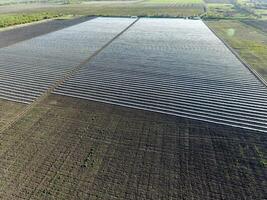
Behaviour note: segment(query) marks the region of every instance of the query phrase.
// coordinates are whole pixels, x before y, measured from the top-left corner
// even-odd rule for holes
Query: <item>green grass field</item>
[[[220,21],[207,21],[207,24],[222,38],[234,49],[238,52],[240,56],[258,72],[267,81],[267,34],[258,29],[251,26],[245,24],[237,20],[222,20]]]

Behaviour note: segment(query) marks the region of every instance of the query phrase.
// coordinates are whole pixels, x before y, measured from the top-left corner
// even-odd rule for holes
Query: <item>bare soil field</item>
[[[17,103],[10,101],[0,99],[0,129],[1,129],[3,125],[4,125],[22,110],[25,106],[24,104],[18,103]]]
[[[0,31],[0,48],[8,46],[24,40],[25,40],[45,34],[71,26],[92,19],[92,17],[78,17],[80,18],[66,19],[57,19],[50,21],[42,22],[37,24],[29,25],[21,27],[11,29],[2,31]]]
[[[0,199],[152,199],[246,199],[261,200],[267,198],[266,187],[266,162],[267,136],[256,132],[194,121],[175,117],[82,100],[53,95],[51,95],[1,135],[0,164]]]

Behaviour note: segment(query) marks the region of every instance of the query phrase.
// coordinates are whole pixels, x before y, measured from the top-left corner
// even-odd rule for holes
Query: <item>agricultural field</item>
[[[28,40],[0,49],[0,67],[3,74],[0,97],[7,97],[12,100],[29,104],[37,99],[50,88],[59,87],[55,89],[55,93],[126,106],[174,115],[246,128],[256,130],[267,131],[266,120],[262,118],[267,111],[263,108],[266,106],[267,90],[249,71],[200,20],[139,18],[121,18],[99,17],[67,28]],[[88,64],[84,63],[89,61],[97,52],[97,56]],[[67,76],[69,80],[62,84]],[[192,71],[196,71],[198,75],[192,74]],[[231,68],[231,71],[226,71],[225,68]],[[74,76],[68,77],[74,72]],[[193,92],[188,94],[188,90]]]
[[[0,49],[0,69],[3,74],[0,75],[1,79],[0,98],[3,97],[15,100],[15,101],[23,103],[30,103],[43,94],[46,90],[52,86],[76,67],[86,60],[122,31],[135,21],[135,19],[126,18],[122,19],[116,18],[98,18],[96,19],[87,21],[77,25],[69,27],[60,31],[54,32],[28,40]],[[66,41],[69,41],[67,45]]]
[[[215,19],[222,18],[242,16],[246,17],[248,15],[241,15],[235,8],[233,4],[221,4],[215,3],[217,4],[211,3],[213,4],[208,4],[208,12],[206,17],[209,18],[217,18]]]
[[[257,29],[267,33],[267,20],[243,20],[242,22]]]
[[[201,4],[204,2],[201,0],[146,0],[145,2],[153,3],[157,3],[170,4]]]
[[[239,9],[244,10],[252,14],[258,18],[266,18],[267,16],[267,11],[266,13],[267,5],[265,0],[265,2],[260,0],[256,0],[252,1],[248,0],[237,0],[235,4]]]
[[[3,133],[1,139],[1,160],[0,164],[1,180],[0,195],[2,199],[30,198],[35,199],[128,199],[206,199],[210,200],[221,199],[240,199],[247,198],[256,200],[264,199],[267,195],[265,190],[266,186],[266,134],[259,133],[180,118],[116,106],[54,95],[52,95],[35,107],[8,130]]]
[[[206,0],[205,2],[208,9],[208,11],[205,16],[207,18],[212,19],[210,18],[217,19],[262,19],[266,18],[267,14],[266,12],[267,4],[263,2],[259,1],[239,0]]]
[[[201,20],[160,18],[149,18],[99,17],[83,21],[79,21],[63,29],[48,29],[46,34],[34,33],[35,27],[22,27],[24,31],[30,31],[18,41],[14,36],[21,33],[11,29],[4,33],[11,33],[9,44],[0,47],[0,99],[7,98],[11,101],[0,100],[0,199],[71,199],[119,199],[123,200],[146,199],[179,199],[232,200],[241,199],[260,200],[267,199],[267,134],[267,88],[233,54],[213,33]],[[215,20],[206,22],[220,37],[224,39],[265,78],[267,79],[265,53],[267,37],[263,31],[236,20]],[[169,11],[173,6],[169,4],[163,8]],[[36,29],[46,27],[41,23]],[[144,9],[156,9],[152,5]],[[63,16],[70,13],[61,12]]]
[[[205,18],[214,19],[253,19],[257,17],[252,13],[238,7],[234,4],[230,2],[224,1],[208,1],[206,5],[207,5],[207,10],[208,10],[205,16],[204,15]]]
[[[170,1],[163,3],[158,3],[161,1],[152,1],[128,1],[123,3],[119,3],[115,1],[102,2],[97,1],[93,2],[85,2],[69,4],[36,4],[14,5],[0,6],[0,28],[14,25],[47,19],[55,18],[64,16],[69,15],[78,16],[76,15],[95,16],[146,16],[169,17],[187,17],[198,16],[203,14],[205,10],[204,4],[199,0],[181,1],[183,0]]]
[[[220,21],[207,21],[207,24],[222,38],[234,49],[238,52],[239,55],[259,73],[267,81],[267,37],[265,33],[258,29],[246,24],[236,20],[231,20],[233,21],[228,20],[226,21],[222,20]]]
[[[85,65],[80,71],[54,90],[58,94],[98,101],[125,106],[165,113],[172,115],[180,116],[248,128],[255,130],[267,131],[266,120],[261,118],[267,115],[266,105],[267,89],[248,70],[200,20],[168,19],[149,19],[141,18],[122,35],[95,57],[90,63]]]
[[[205,3],[210,4],[231,4],[232,0],[204,0]]]

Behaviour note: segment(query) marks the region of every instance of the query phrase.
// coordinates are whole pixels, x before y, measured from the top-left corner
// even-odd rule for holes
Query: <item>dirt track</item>
[[[91,19],[94,17],[78,17],[80,18],[68,19],[61,19],[49,21],[44,22],[31,25],[24,26],[16,28],[3,31],[0,31],[0,48],[8,46],[24,40],[25,40],[45,34],[71,26]]]

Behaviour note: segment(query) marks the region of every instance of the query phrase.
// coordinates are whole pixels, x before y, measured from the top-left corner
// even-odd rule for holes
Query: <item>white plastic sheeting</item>
[[[85,67],[56,89],[54,93],[74,97],[141,109],[212,122],[261,131],[267,132],[267,89],[232,53],[206,26],[201,20],[168,19],[154,19],[142,18],[127,31],[99,54]]]
[[[130,25],[135,19],[121,18],[96,18],[70,27],[25,41],[0,49],[0,98],[16,101],[24,103],[29,103],[33,101],[62,77],[70,70],[88,58],[107,43],[118,34]]]

